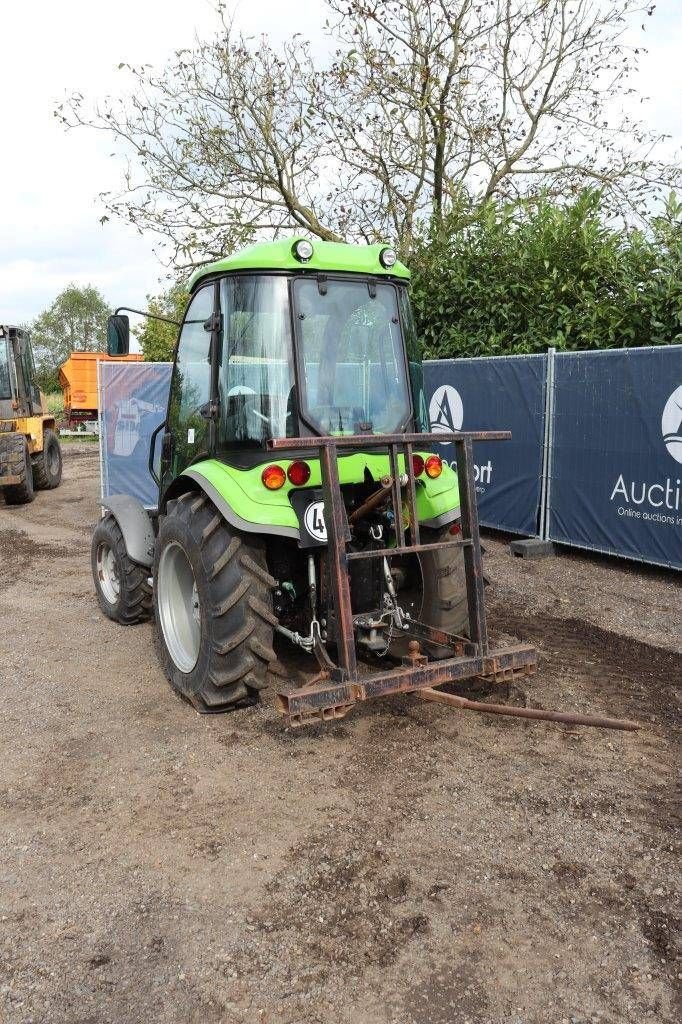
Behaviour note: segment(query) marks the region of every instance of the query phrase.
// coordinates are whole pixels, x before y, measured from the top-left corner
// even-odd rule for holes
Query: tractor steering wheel
[[[233,398],[239,396],[251,396],[256,397],[257,393],[254,389],[246,385],[241,384],[233,386],[227,393],[227,398]],[[246,413],[251,415],[260,422],[270,423],[271,419],[252,406],[247,406],[245,401],[244,406]]]
[[[239,384],[241,385],[236,385],[229,390],[227,394],[228,398],[234,397],[238,395],[255,395],[256,393],[254,389],[248,386]]]

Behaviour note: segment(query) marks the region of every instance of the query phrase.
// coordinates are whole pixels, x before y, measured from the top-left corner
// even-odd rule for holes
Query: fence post
[[[554,405],[554,360],[556,351],[556,347],[550,347],[547,352],[543,441],[543,451],[540,505],[540,525],[539,532],[541,540],[545,541],[549,540],[549,507],[551,487],[552,456]]]
[[[102,407],[103,398],[102,375],[102,369],[103,361],[98,359],[96,362],[97,382],[98,420],[98,441],[99,455],[100,477],[100,514],[104,514],[105,474],[105,466],[103,452],[103,430]]]

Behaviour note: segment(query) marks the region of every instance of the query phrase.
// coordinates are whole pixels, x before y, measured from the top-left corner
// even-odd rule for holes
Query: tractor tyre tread
[[[34,484],[30,456],[26,439],[23,434],[16,432],[2,436],[1,442],[4,449],[3,461],[7,468],[8,475],[21,478],[19,483],[3,487],[2,491],[7,505],[20,505],[27,504],[33,501],[35,497]]]
[[[129,558],[122,532],[116,519],[110,514],[101,519],[93,533],[91,549],[91,565],[98,601],[101,609],[108,618],[122,625],[135,625],[149,620],[152,612],[152,589],[148,582],[149,569],[133,561]],[[116,559],[120,586],[119,599],[115,604],[111,604],[102,593],[98,580],[97,559],[97,549],[103,541],[113,550]]]
[[[62,456],[61,449],[57,435],[54,430],[48,428],[43,431],[43,450],[32,457],[33,484],[36,490],[54,489],[60,485],[62,476]],[[58,465],[56,471],[51,468],[48,456],[49,449],[55,447],[58,454]]]
[[[422,584],[421,606],[416,616],[420,620],[437,629],[463,636],[469,636],[469,617],[463,549],[454,539],[452,545],[424,552],[418,556],[421,568]],[[422,529],[422,543],[447,541],[450,527],[439,530]],[[424,641],[423,646],[430,657],[436,660],[452,656],[451,650]],[[407,652],[407,642],[405,638],[398,637],[391,643],[391,653],[395,656],[404,656]]]
[[[272,632],[277,620],[272,611],[271,589],[275,582],[267,570],[264,545],[258,538],[235,532],[206,495],[189,492],[169,504],[160,525],[155,568],[156,643],[159,656],[171,685],[201,713],[217,713],[255,704],[265,686],[270,662],[275,660]],[[183,674],[172,660],[164,640],[158,610],[158,563],[167,537],[182,545],[194,571],[202,613],[201,649],[194,670]]]

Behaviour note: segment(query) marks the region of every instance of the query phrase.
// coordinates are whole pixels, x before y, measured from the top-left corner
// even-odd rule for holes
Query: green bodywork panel
[[[202,278],[208,275],[230,272],[263,270],[268,271],[308,271],[330,273],[337,272],[389,277],[409,280],[410,271],[398,261],[389,271],[380,264],[379,253],[388,246],[382,244],[366,246],[312,240],[313,257],[304,264],[293,255],[292,247],[301,236],[253,245],[230,256],[202,267],[195,271],[188,284],[191,291]]]
[[[289,500],[289,492],[296,489],[287,481],[280,490],[267,491],[260,478],[265,465],[276,463],[286,470],[293,460],[280,459],[249,469],[239,469],[213,458],[188,466],[192,479],[200,483],[204,480],[221,496],[237,516],[253,527],[262,527],[262,533],[276,533],[283,529],[298,534],[298,518]],[[459,508],[459,493],[456,473],[444,461],[441,476],[433,480],[423,475],[416,480],[417,511],[420,522],[433,519]],[[390,471],[388,454],[354,453],[339,457],[337,464],[341,484],[364,483],[366,467],[377,482]],[[321,473],[319,459],[306,459],[311,469],[311,475],[305,489],[321,487]],[[404,457],[399,456],[399,469],[404,472]],[[419,453],[426,457],[429,453]]]

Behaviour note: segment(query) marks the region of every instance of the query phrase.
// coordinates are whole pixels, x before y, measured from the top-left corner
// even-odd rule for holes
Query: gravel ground
[[[405,696],[365,705],[341,723],[292,732],[282,727],[269,698],[258,708],[218,717],[199,717],[171,694],[154,658],[149,625],[123,630],[98,614],[89,577],[89,536],[97,515],[97,454],[90,446],[67,446],[63,487],[20,509],[0,507],[0,674],[2,682],[0,813],[0,1019],[11,1024],[231,1024],[237,1022],[360,1024],[673,1024],[681,1017],[675,784],[679,779],[680,581],[677,575],[571,553],[536,563],[511,558],[500,538],[487,538],[490,622],[495,635],[534,641],[542,653],[538,674],[505,696],[510,702],[635,718],[645,726],[638,734],[561,727],[455,712]]]

